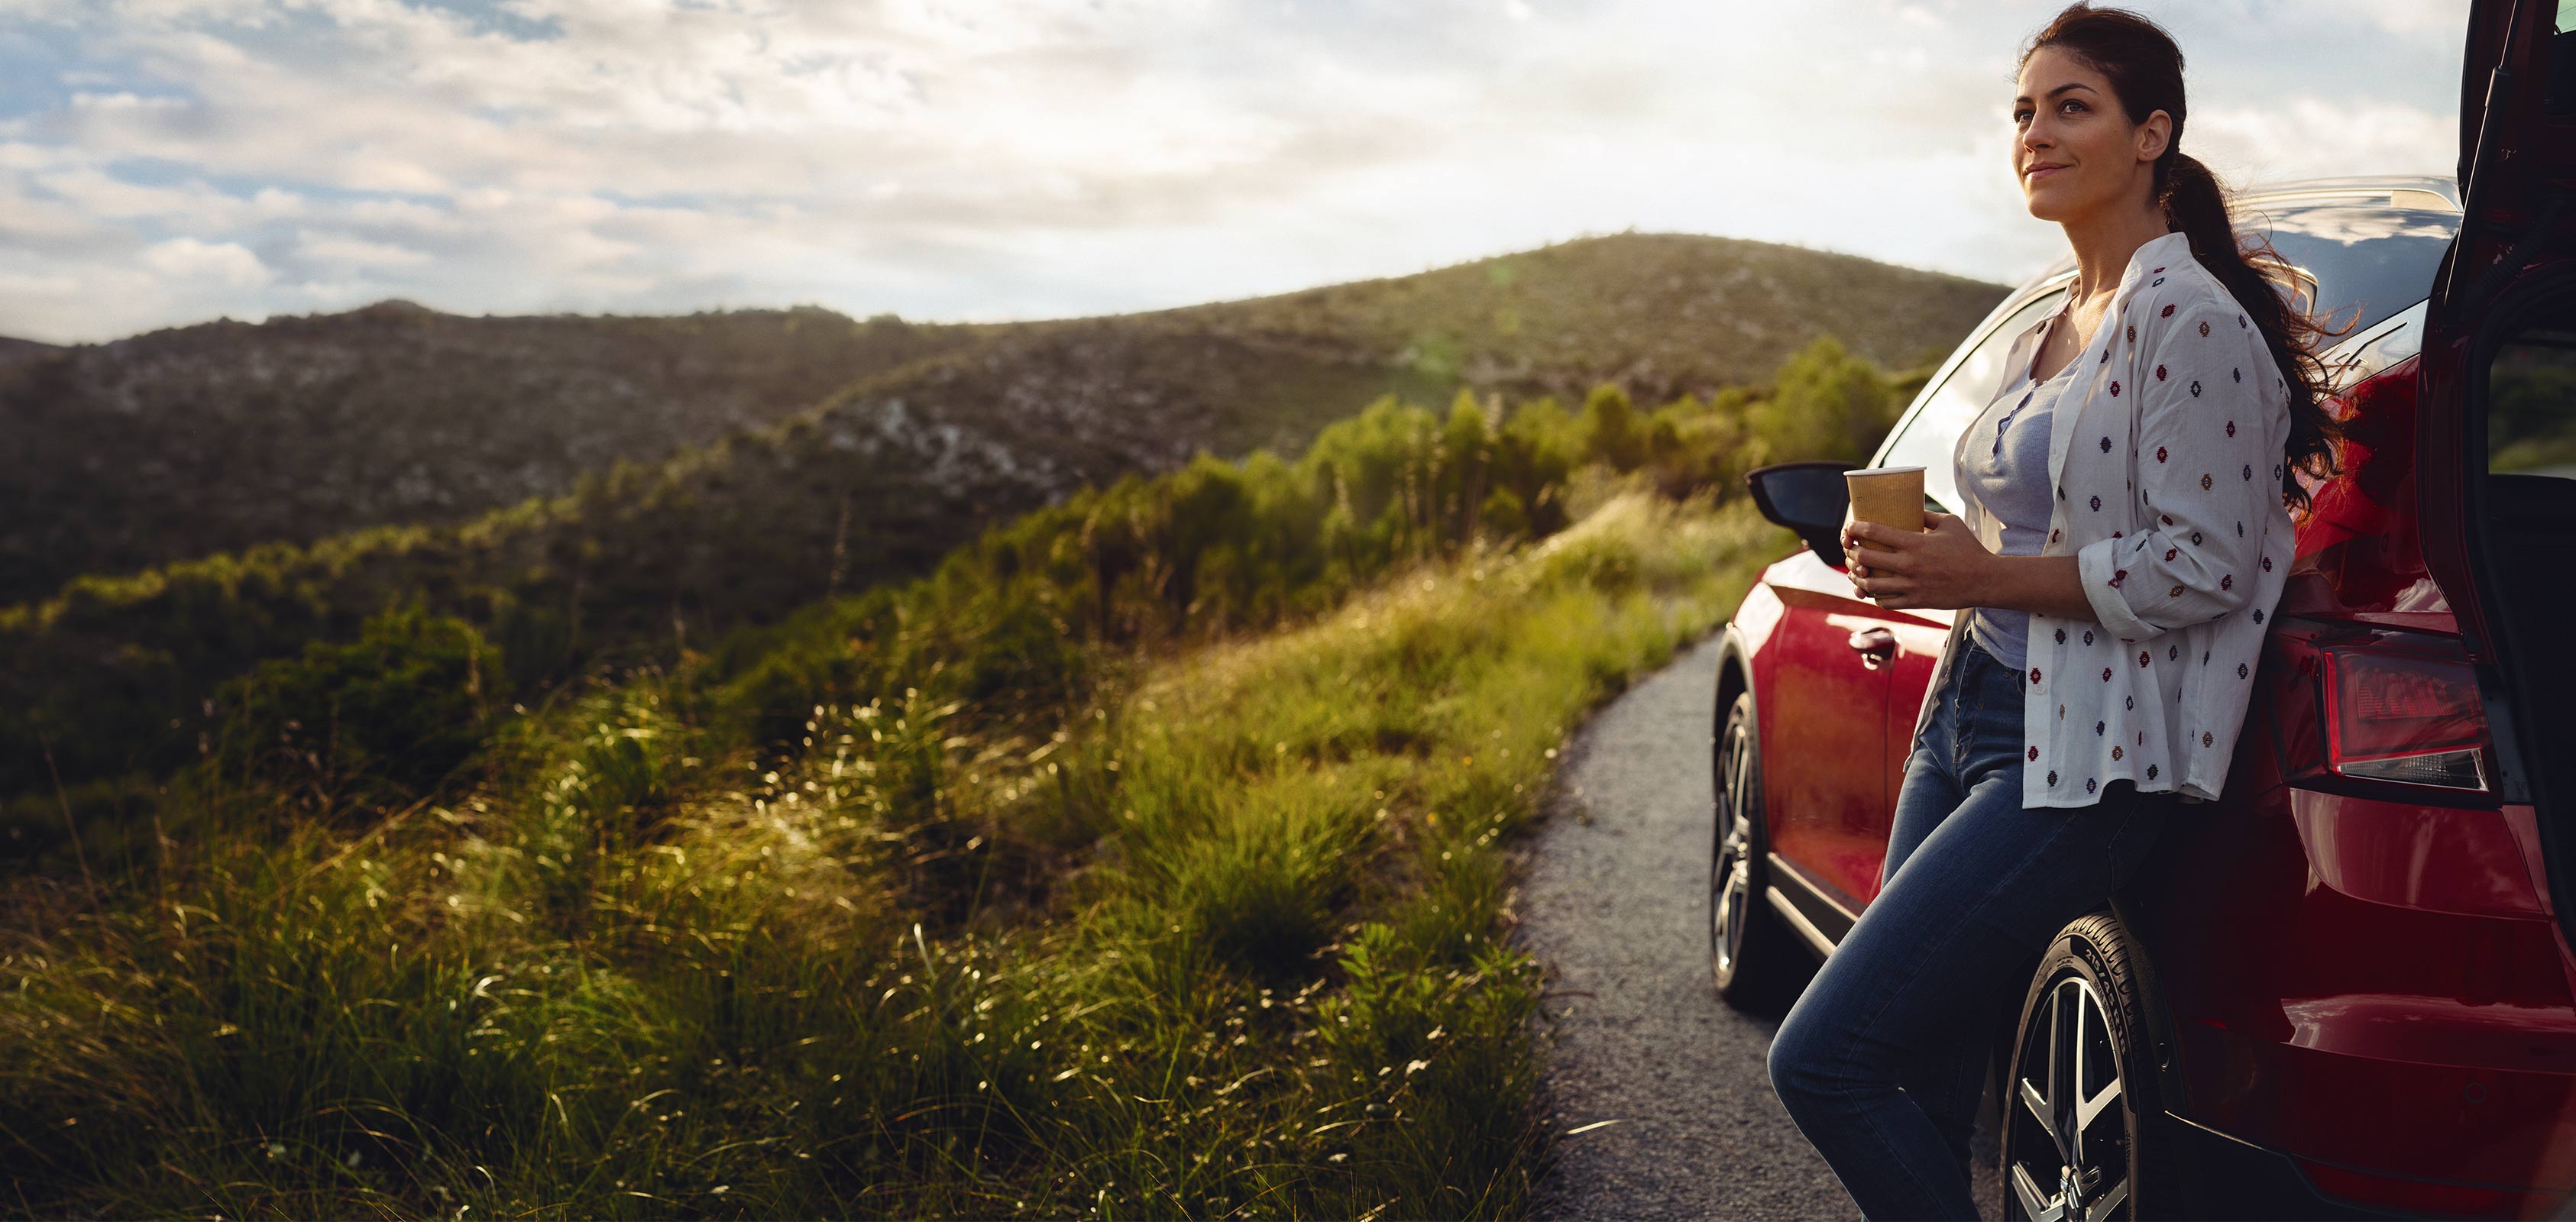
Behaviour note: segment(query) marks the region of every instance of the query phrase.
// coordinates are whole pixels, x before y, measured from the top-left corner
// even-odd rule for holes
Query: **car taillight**
[[[2488,789],[2483,759],[2487,733],[2474,673],[2453,642],[2446,651],[2429,636],[2421,649],[2399,646],[2384,638],[2364,644],[2326,644],[2327,762],[2333,771],[2345,777],[2475,791]]]
[[[2461,638],[2453,632],[2284,613],[2266,638],[2259,717],[2249,708],[2248,733],[2259,723],[2275,749],[2279,781],[2306,790],[2423,805],[2488,808],[2496,806],[2494,746],[2477,675]]]

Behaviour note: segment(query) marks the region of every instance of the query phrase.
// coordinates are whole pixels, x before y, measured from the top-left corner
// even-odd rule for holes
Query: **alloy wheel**
[[[1750,779],[1749,731],[1742,723],[1730,721],[1720,752],[1720,784],[1715,813],[1722,835],[1713,858],[1711,878],[1711,952],[1714,971],[1721,983],[1731,977],[1742,949],[1750,900],[1752,825],[1745,808],[1746,788]]]
[[[2042,1014],[2034,1016],[2014,1063],[2013,1138],[2007,1170],[2013,1202],[2030,1222],[2081,1222],[2131,1215],[2131,1146],[2121,1065],[2100,995],[2089,980],[2070,972],[2051,984]]]

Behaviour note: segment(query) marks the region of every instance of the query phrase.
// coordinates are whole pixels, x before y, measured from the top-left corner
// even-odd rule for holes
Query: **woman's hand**
[[[1997,584],[1996,556],[1987,550],[1957,516],[1927,513],[1925,532],[1915,534],[1868,522],[1848,522],[1841,533],[1848,574],[1860,596],[1883,608],[1959,609],[1990,604]],[[1892,551],[1862,550],[1861,540],[1888,546]]]

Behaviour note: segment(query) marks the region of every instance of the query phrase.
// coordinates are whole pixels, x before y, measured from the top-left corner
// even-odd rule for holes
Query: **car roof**
[[[2324,206],[2367,206],[2460,212],[2462,204],[2456,180],[2447,176],[2419,175],[2376,175],[2308,178],[2255,184],[2230,196],[2232,214]],[[2025,279],[2017,293],[2074,272],[2076,263],[2070,251],[2050,263],[2044,270]]]

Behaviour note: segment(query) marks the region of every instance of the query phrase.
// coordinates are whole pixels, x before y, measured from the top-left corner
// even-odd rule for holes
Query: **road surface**
[[[1738,1013],[1716,999],[1707,969],[1707,875],[1712,838],[1710,751],[1718,644],[1714,637],[1617,699],[1578,734],[1565,760],[1560,795],[1530,847],[1516,936],[1551,969],[1544,1021],[1543,1111],[1558,1137],[1558,1157],[1541,1183],[1536,1213],[1544,1218],[1857,1218],[1857,1206],[1793,1125],[1769,1085],[1765,1057],[1778,1017]],[[1991,1135],[1981,1131],[1975,1173],[1980,1206],[1991,1211],[1998,1200]]]

